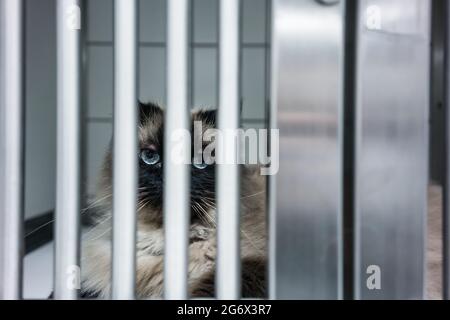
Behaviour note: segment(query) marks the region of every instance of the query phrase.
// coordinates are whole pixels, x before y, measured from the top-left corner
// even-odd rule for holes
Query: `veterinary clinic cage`
[[[279,146],[271,146],[271,152],[279,151],[279,172],[268,177],[269,247],[268,286],[270,299],[342,299],[349,296],[358,299],[423,299],[425,290],[425,268],[430,82],[431,0],[271,0],[271,102],[269,110],[270,128],[279,129]],[[55,299],[78,299],[79,287],[67,285],[80,263],[80,184],[81,106],[83,82],[81,48],[81,0],[57,0],[57,168],[54,291]],[[112,299],[135,299],[135,263],[137,175],[135,152],[137,145],[137,111],[131,107],[137,103],[138,41],[138,2],[134,0],[114,0],[114,130],[113,153],[113,222]],[[23,230],[24,28],[24,0],[0,0],[2,19],[0,56],[1,60],[0,97],[0,298],[20,300],[22,284]],[[189,166],[166,160],[164,187],[176,201],[164,200],[165,242],[164,294],[166,299],[187,299],[189,196]],[[176,143],[166,137],[177,129],[189,129],[189,15],[191,0],[167,0],[167,102],[165,126],[166,150],[171,150]],[[217,171],[218,246],[216,285],[218,299],[240,299],[239,222],[239,166],[235,164],[218,164]],[[219,11],[219,129],[237,129],[240,125],[240,28],[241,0],[221,0]],[[449,298],[449,216],[450,146],[449,115],[447,111],[446,167],[444,198],[444,293]],[[446,62],[446,93],[450,91],[450,65]],[[379,285],[371,286],[368,279],[377,274],[381,277]],[[445,52],[448,61],[450,39],[448,31]],[[221,151],[233,152],[233,148],[226,145]],[[450,15],[450,6],[446,5],[446,22]]]

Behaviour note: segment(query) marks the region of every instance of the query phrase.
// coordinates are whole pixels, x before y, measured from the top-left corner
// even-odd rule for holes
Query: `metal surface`
[[[168,66],[167,73],[167,107],[165,118],[164,189],[171,192],[163,192],[164,196],[163,204],[165,236],[164,273],[164,298],[169,299],[186,299],[187,295],[188,237],[190,211],[189,207],[190,197],[190,147],[181,149],[178,157],[173,156],[173,152],[180,149],[179,145],[186,146],[190,145],[190,119],[188,101],[188,12],[189,0],[168,0],[168,18],[167,62]]]
[[[231,139],[224,139],[223,143],[219,143],[216,152],[217,159],[225,160],[225,156],[236,161],[217,164],[217,179],[216,183],[217,193],[217,223],[218,227],[217,262],[217,274],[216,278],[217,298],[222,299],[239,299],[241,290],[240,283],[241,276],[240,271],[240,227],[239,223],[240,217],[240,202],[239,167],[237,163],[237,149]],[[237,130],[239,126],[240,109],[239,104],[239,13],[240,5],[238,0],[221,0],[220,5],[220,63],[218,128],[223,132],[227,130]]]
[[[57,2],[57,120],[57,161],[55,241],[55,272],[54,295],[55,299],[76,299],[78,295],[79,283],[79,271],[80,209],[80,104],[81,100],[80,91],[81,72],[80,65],[80,31],[77,24],[80,14],[80,0],[62,0]]]
[[[344,1],[334,5],[324,5],[314,1],[275,0],[273,4],[272,73],[272,128],[280,128],[280,167],[278,175],[270,178],[270,198],[269,202],[271,231],[270,238],[270,299],[336,299],[342,297],[342,241],[341,237],[342,161],[342,103],[343,99]]]
[[[444,299],[450,300],[450,5],[448,1],[445,1],[445,25],[446,29],[445,36],[445,50],[444,48],[445,56],[445,98],[446,120],[445,126],[446,132],[445,143],[445,161],[444,190],[443,194],[444,198],[443,227],[443,289]]]
[[[112,272],[112,299],[135,299],[136,262],[136,228],[137,194],[138,141],[137,134],[138,121],[137,108],[138,103],[137,96],[137,37],[138,13],[136,0],[115,0],[114,13],[115,18],[114,31],[115,42],[114,51],[114,125],[113,168],[113,249]]]
[[[24,83],[24,9],[22,0],[0,0],[1,23],[0,30],[0,72],[0,152],[0,299],[21,299],[22,285],[22,274],[23,234],[22,230],[23,218],[23,167]]]
[[[426,0],[359,0],[357,31],[356,111],[355,234],[355,295],[357,299],[420,299],[424,297],[426,205],[427,185],[429,83],[430,17],[430,1]],[[376,287],[376,279],[379,275],[381,288]]]

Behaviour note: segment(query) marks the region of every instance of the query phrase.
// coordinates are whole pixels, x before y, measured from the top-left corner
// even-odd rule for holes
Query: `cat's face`
[[[162,212],[164,167],[163,163],[164,155],[164,140],[163,135],[164,129],[163,110],[157,106],[152,104],[140,104],[140,111],[139,142],[139,174],[138,207],[140,215],[144,218],[153,219],[158,217],[147,216]],[[215,206],[215,166],[203,164],[199,165],[191,165],[191,184],[190,188],[191,204],[191,219],[206,223],[211,223],[212,216],[211,211]],[[192,123],[191,127],[194,128],[193,121],[201,121],[203,131],[215,127],[215,110],[201,111],[192,113]],[[195,134],[191,134],[192,140]]]

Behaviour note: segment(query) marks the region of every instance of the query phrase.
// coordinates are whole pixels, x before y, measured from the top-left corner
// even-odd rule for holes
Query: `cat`
[[[163,196],[163,169],[162,160],[163,150],[164,110],[154,103],[139,103],[139,126],[138,130],[139,148],[139,177],[137,221],[136,266],[136,297],[141,298],[163,298],[164,241],[162,204]],[[215,164],[192,165],[191,172],[189,247],[188,284],[189,297],[215,297],[214,287],[216,247]],[[260,173],[257,166],[241,165],[241,249],[242,297],[261,298],[266,297],[266,269],[267,265],[266,250],[266,232],[265,179]],[[81,297],[90,297],[109,298],[111,289],[111,262],[112,178],[112,154],[111,146],[106,153],[100,174],[95,199],[87,208],[92,215],[95,222],[93,227],[83,235],[81,264],[82,280]],[[216,126],[216,110],[196,110],[191,112],[192,122],[201,120],[203,131]]]

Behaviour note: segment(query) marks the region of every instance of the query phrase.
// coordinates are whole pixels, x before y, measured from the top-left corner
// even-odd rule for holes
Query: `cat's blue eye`
[[[202,170],[206,168],[208,165],[205,163],[198,164],[194,163],[193,166],[198,169]]]
[[[159,154],[155,151],[148,149],[142,149],[140,153],[140,158],[145,164],[149,165],[153,165],[157,164],[160,160],[160,158]]]

